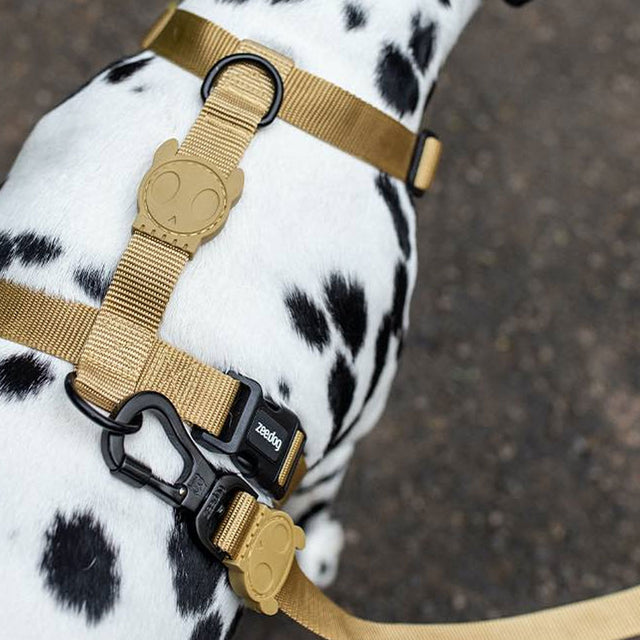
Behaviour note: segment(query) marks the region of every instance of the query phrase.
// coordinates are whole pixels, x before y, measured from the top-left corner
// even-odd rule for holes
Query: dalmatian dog
[[[258,134],[241,162],[246,178],[245,192],[222,233],[198,252],[179,281],[160,330],[162,338],[219,369],[233,369],[260,381],[267,396],[295,411],[308,435],[305,452],[310,470],[286,508],[307,533],[307,545],[299,560],[306,573],[323,587],[335,577],[343,530],[328,514],[356,442],[374,426],[383,409],[400,354],[416,272],[415,218],[407,188],[399,181],[279,120]],[[10,639],[79,638],[217,639],[231,637],[241,609],[221,566],[193,541],[183,517],[145,491],[136,491],[111,477],[100,455],[99,431],[71,405],[62,388],[70,364],[0,339],[0,567],[0,598],[4,632]],[[45,116],[28,138],[0,192],[0,271],[3,278],[71,300],[98,306],[130,236],[138,185],[159,145],[168,138],[183,139],[201,108],[199,79],[147,50],[111,65]],[[441,66],[481,0],[185,0],[181,7],[208,18],[241,37],[253,39],[291,56],[298,66],[338,84],[416,130]],[[181,466],[163,431],[146,425],[131,441],[131,450],[159,473],[176,473]],[[207,454],[217,470],[234,469],[226,458]]]

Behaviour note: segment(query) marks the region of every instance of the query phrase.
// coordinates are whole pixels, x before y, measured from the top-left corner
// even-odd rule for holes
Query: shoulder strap
[[[415,134],[399,122],[346,90],[294,66],[284,81],[284,94],[279,116],[288,123],[341,150],[362,160],[395,177],[407,182],[408,186],[419,195],[430,187],[440,156],[440,144],[432,133]],[[160,18],[143,41],[144,46],[200,77],[204,77],[215,63],[235,50],[239,39],[222,28],[192,13],[171,6]]]

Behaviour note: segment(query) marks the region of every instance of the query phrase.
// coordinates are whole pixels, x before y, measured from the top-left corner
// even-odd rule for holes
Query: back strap
[[[404,181],[418,194],[428,189],[435,173],[440,154],[440,145],[434,137],[415,134],[396,120],[342,88],[295,66],[284,80],[283,102],[278,115],[288,123],[376,167],[380,170]],[[143,41],[143,47],[151,50],[200,77],[204,77],[216,62],[235,51],[240,40],[219,26],[189,12],[170,7],[157,22]]]

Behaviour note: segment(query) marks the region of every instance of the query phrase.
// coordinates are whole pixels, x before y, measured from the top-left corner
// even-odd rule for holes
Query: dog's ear
[[[529,0],[505,0],[506,3],[510,5],[516,7],[522,6],[527,3],[531,1]]]

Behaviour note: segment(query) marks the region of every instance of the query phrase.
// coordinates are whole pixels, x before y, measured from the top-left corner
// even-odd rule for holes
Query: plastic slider
[[[293,412],[266,399],[259,383],[252,379],[233,372],[227,372],[241,383],[239,392],[231,409],[229,417],[219,437],[195,426],[192,433],[195,440],[202,446],[212,451],[228,454],[246,477],[254,479],[261,487],[278,500],[286,494],[300,462],[306,437],[298,418]]]
[[[417,138],[409,171],[407,178],[407,185],[413,195],[420,198],[430,187],[433,181],[440,160],[442,149],[442,145],[436,134],[426,128],[425,130],[421,131]]]

